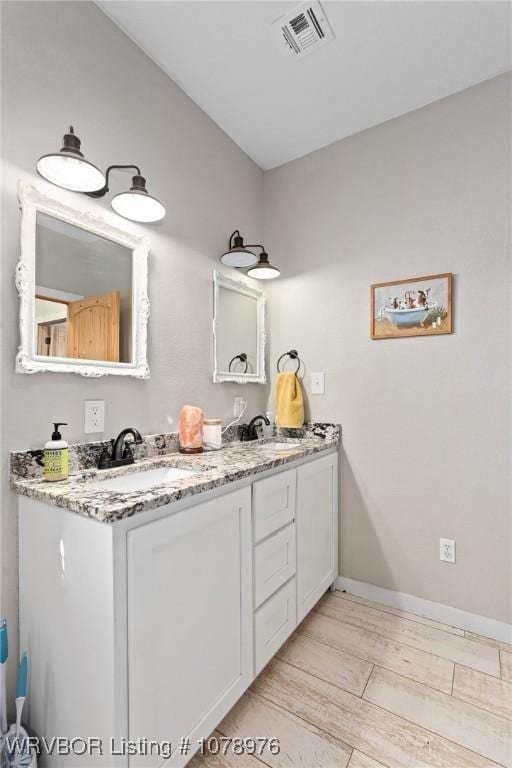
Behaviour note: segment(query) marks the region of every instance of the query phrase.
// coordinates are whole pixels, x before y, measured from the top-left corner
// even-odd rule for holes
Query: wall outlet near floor
[[[102,433],[105,429],[105,401],[101,400],[84,400],[84,433],[88,434],[95,433]]]
[[[323,395],[325,392],[325,376],[324,372],[311,372],[311,394]]]
[[[233,416],[238,419],[243,413],[246,407],[246,403],[243,398],[239,396],[234,398],[233,407]]]
[[[440,538],[440,560],[444,562],[455,564],[456,560],[456,544],[455,540],[450,539]]]

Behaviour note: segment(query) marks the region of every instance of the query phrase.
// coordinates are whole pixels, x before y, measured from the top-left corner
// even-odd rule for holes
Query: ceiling
[[[99,0],[98,5],[261,167],[267,170],[355,133],[422,106],[501,73],[511,67],[510,4],[506,2],[425,1],[327,2],[322,4],[333,29],[336,40],[299,59],[285,49],[271,22],[299,3],[235,1]]]

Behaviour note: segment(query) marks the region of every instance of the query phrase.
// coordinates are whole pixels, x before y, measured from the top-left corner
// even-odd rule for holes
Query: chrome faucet
[[[266,416],[262,415],[256,415],[242,431],[241,438],[242,441],[252,441],[258,439],[258,434],[256,428],[257,422],[262,421],[268,426],[270,425],[270,421]]]
[[[129,443],[125,439],[127,435],[131,434],[133,438],[133,442],[138,445],[142,444],[143,440],[138,430],[132,427],[129,427],[122,430],[115,440],[111,440],[111,455],[106,448],[102,454],[98,466],[100,469],[104,469],[133,464],[135,460]]]

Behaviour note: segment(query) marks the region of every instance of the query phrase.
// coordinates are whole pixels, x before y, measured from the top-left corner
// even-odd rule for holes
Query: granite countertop
[[[300,431],[283,430],[270,439],[253,442],[241,442],[234,440],[226,444],[221,450],[192,455],[180,454],[167,439],[165,452],[158,455],[143,455],[131,466],[101,471],[93,467],[79,467],[65,480],[52,483],[43,481],[41,469],[32,469],[35,452],[19,452],[11,454],[11,488],[15,493],[89,517],[105,523],[112,523],[142,512],[149,510],[247,478],[311,455],[337,448],[340,432],[338,425],[311,425]],[[98,481],[155,469],[171,467],[192,470],[195,474],[142,490],[98,490]],[[275,442],[290,442],[290,449],[277,451],[270,446]],[[70,446],[70,452],[75,456],[77,448],[84,450],[84,446]],[[96,487],[87,487],[93,481]],[[301,444],[293,448],[293,442]],[[76,456],[70,464],[76,463]]]

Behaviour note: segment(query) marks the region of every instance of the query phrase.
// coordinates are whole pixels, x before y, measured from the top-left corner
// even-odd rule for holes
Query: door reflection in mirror
[[[35,348],[37,356],[128,363],[132,362],[132,252],[129,248],[59,219],[38,211],[36,228],[35,289],[35,305],[34,320]]]

